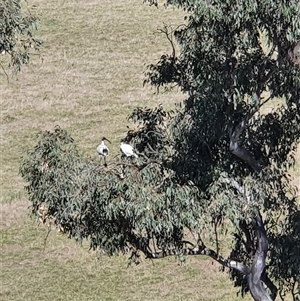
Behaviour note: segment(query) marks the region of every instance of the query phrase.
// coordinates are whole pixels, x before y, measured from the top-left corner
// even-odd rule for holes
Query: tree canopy
[[[295,163],[295,153],[300,137],[300,67],[299,63],[300,11],[298,0],[254,0],[166,1],[166,5],[174,5],[186,10],[186,24],[171,31],[166,27],[162,30],[171,44],[172,53],[163,55],[157,63],[148,66],[145,82],[159,89],[176,86],[183,91],[186,98],[173,112],[167,112],[160,106],[154,109],[137,107],[128,118],[137,124],[137,129],[128,132],[124,140],[134,145],[140,155],[138,159],[110,160],[107,168],[94,160],[82,156],[71,136],[60,127],[38,134],[36,146],[25,155],[20,168],[32,206],[32,214],[41,217],[41,207],[46,207],[47,213],[43,218],[53,218],[68,236],[79,240],[88,239],[92,249],[99,249],[108,254],[130,251],[130,261],[138,263],[141,251],[147,258],[154,259],[176,255],[182,262],[187,255],[208,255],[226,268],[235,285],[240,286],[242,294],[250,292],[254,300],[273,300],[279,295],[283,300],[286,293],[290,293],[296,301],[300,299],[300,210],[289,172]],[[178,44],[180,52],[176,53],[174,43]],[[267,104],[274,108],[266,109]]]
[[[41,41],[34,37],[34,32],[37,28],[38,21],[38,17],[33,7],[31,8],[28,6],[27,1],[19,0],[0,0],[0,55],[8,55],[10,59],[9,67],[15,72],[21,71],[21,66],[29,62],[31,54],[31,50],[39,50],[41,45]],[[5,73],[5,68],[1,62],[2,69]]]

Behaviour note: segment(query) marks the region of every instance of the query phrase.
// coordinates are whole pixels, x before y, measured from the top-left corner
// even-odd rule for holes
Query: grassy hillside
[[[3,155],[2,160],[11,164],[3,164],[2,193],[1,197],[6,200],[18,198],[23,184],[17,176],[18,163],[23,150],[31,144],[38,130],[51,129],[58,124],[69,131],[79,144],[82,151],[92,156],[96,155],[95,148],[101,137],[106,136],[113,142],[113,149],[117,154],[119,139],[128,131],[126,118],[135,106],[152,106],[158,103],[170,105],[183,98],[177,93],[156,96],[153,90],[143,88],[143,73],[147,64],[154,62],[170,48],[165,38],[155,33],[158,27],[163,26],[163,22],[170,24],[182,24],[182,17],[177,11],[152,8],[142,4],[142,1],[86,1],[82,3],[75,1],[32,1],[41,15],[42,24],[38,34],[44,42],[41,56],[33,56],[31,64],[22,71],[17,80],[7,84],[5,76],[1,73],[2,111],[2,122],[1,126]]]
[[[31,0],[30,4],[36,4],[42,23],[38,35],[45,42],[40,56],[34,56],[30,65],[24,68],[18,78],[7,82],[5,76],[1,73],[1,207],[0,211],[1,249],[1,276],[0,299],[4,301],[57,300],[146,300],[204,300],[241,300],[224,273],[220,273],[217,265],[204,258],[190,258],[185,266],[179,266],[173,257],[157,262],[145,261],[138,266],[127,268],[126,257],[121,256],[112,258],[102,257],[98,261],[95,252],[88,252],[87,246],[80,246],[53,230],[44,249],[44,241],[47,231],[47,227],[38,227],[28,216],[28,205],[21,178],[18,174],[19,162],[24,150],[33,145],[36,133],[41,130],[51,130],[58,124],[70,133],[87,156],[96,157],[95,148],[104,135],[112,141],[112,155],[117,154],[119,141],[133,125],[125,119],[135,106],[153,106],[160,103],[169,108],[184,98],[179,92],[155,94],[151,88],[142,86],[144,70],[147,64],[157,61],[161,54],[171,49],[164,37],[153,33],[165,23],[175,25],[183,24],[182,12],[161,7],[157,9],[133,0],[108,1],[40,0]]]

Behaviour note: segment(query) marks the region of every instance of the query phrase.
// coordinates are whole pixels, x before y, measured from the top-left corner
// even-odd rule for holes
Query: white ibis
[[[138,158],[138,156],[132,146],[123,142],[122,140],[120,144],[120,149],[123,155],[125,155],[127,157],[133,157]]]
[[[107,146],[106,146],[104,142],[105,140],[109,142],[110,143],[111,143],[107,138],[103,137],[100,144],[98,145],[97,149],[96,149],[100,159],[100,161],[103,157],[104,159],[105,164],[103,165],[107,166],[106,160],[106,156],[109,154],[109,150]]]

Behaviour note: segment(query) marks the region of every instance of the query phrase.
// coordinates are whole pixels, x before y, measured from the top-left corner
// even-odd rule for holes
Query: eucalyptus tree
[[[37,29],[38,19],[37,15],[33,7],[29,7],[27,1],[19,0],[0,0],[0,54],[2,58],[0,62],[3,71],[6,73],[4,64],[5,60],[4,57],[7,56],[10,58],[9,68],[10,66],[14,72],[20,71],[23,64],[27,64],[30,60],[31,52],[38,50],[42,42],[34,37],[34,31]]]
[[[32,205],[32,213],[39,216],[41,207],[47,207],[47,218],[53,218],[68,236],[78,240],[89,239],[91,248],[110,254],[130,251],[130,262],[139,262],[140,253],[153,260],[168,256],[176,256],[183,262],[186,256],[208,256],[217,261],[228,273],[234,284],[240,286],[242,294],[250,292],[254,300],[274,300],[278,296],[283,300],[288,292],[298,301],[300,297],[300,212],[296,189],[292,184],[289,172],[295,165],[295,153],[300,136],[300,68],[299,64],[300,8],[298,0],[282,1],[277,0],[195,1],[166,1],[166,5],[175,5],[186,11],[185,24],[170,32],[167,26],[161,30],[170,42],[172,52],[162,56],[156,64],[149,65],[145,81],[159,89],[178,87],[186,98],[173,112],[165,112],[161,106],[154,109],[136,108],[128,118],[137,124],[136,130],[129,131],[124,141],[134,145],[139,158],[110,160],[107,168],[93,161],[82,157],[69,133],[58,127],[52,132],[39,133],[35,148],[29,151],[22,161],[21,170]],[[147,1],[156,5],[156,1]]]

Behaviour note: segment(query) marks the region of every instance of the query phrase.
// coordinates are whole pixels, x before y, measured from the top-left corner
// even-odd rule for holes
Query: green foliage
[[[28,9],[27,1],[17,0],[0,0],[0,53],[3,55],[9,55],[11,60],[9,67],[11,67],[15,73],[16,72],[20,71],[23,64],[29,63],[31,52],[31,50],[39,50],[41,45],[41,41],[37,39],[32,35],[37,28],[38,18],[33,9]]]
[[[46,204],[49,213],[70,237],[90,239],[91,248],[111,254],[120,251],[132,250],[131,260],[138,261],[138,250],[142,251],[147,257],[154,258],[175,254],[181,257],[187,250],[186,245],[192,245],[188,254],[196,253],[196,246],[210,245],[216,249],[213,258],[218,260],[222,249],[221,240],[231,249],[227,260],[234,260],[250,266],[255,253],[257,241],[252,221],[258,210],[262,212],[269,242],[269,252],[264,276],[277,285],[280,293],[292,292],[294,299],[299,298],[300,275],[299,270],[299,205],[296,200],[296,190],[292,185],[288,172],[295,162],[294,154],[300,138],[300,67],[288,56],[300,38],[300,7],[297,1],[174,1],[165,2],[187,10],[186,25],[179,28],[173,33],[181,51],[177,56],[172,43],[173,54],[162,56],[158,64],[149,66],[146,81],[158,88],[176,84],[188,96],[177,112],[167,113],[160,107],[154,109],[138,108],[128,118],[138,124],[137,131],[129,131],[125,141],[133,143],[141,155],[135,160],[111,160],[106,168],[81,156],[67,133],[59,128],[39,135],[37,145],[24,159],[21,166],[21,173],[27,183],[27,190],[33,206],[33,214],[38,215],[41,204]],[[228,272],[235,285],[241,286],[242,295],[248,291],[247,282],[244,276],[233,269]],[[271,103],[279,97],[285,102],[270,112],[264,112],[264,104]],[[167,31],[163,31],[169,41],[173,43]],[[273,287],[265,282],[274,294]]]
[[[48,215],[54,218],[55,223],[61,227],[66,234],[79,240],[86,238],[90,239],[91,248],[100,248],[105,252],[111,254],[117,251],[124,251],[130,242],[135,247],[140,244],[148,244],[150,239],[155,239],[159,248],[181,244],[182,227],[192,227],[191,220],[196,219],[201,209],[196,207],[191,213],[188,209],[194,205],[194,197],[197,191],[196,187],[190,186],[182,187],[172,182],[160,165],[156,162],[148,161],[138,166],[125,163],[111,162],[111,169],[99,167],[98,162],[87,162],[80,156],[72,139],[65,131],[57,127],[53,133],[47,131],[38,135],[37,146],[25,156],[20,171],[27,183],[27,188],[32,204],[32,213],[38,217],[41,205],[46,203]],[[177,216],[174,215],[173,209],[177,210]]]
[[[178,5],[191,13],[187,17],[187,25],[173,32],[181,51],[177,58],[172,57],[173,67],[164,55],[158,64],[149,66],[148,82],[158,88],[176,82],[181,89],[189,95],[182,113],[176,115],[171,131],[179,151],[175,155],[173,168],[181,181],[191,180],[206,193],[212,204],[207,215],[223,220],[230,219],[235,226],[235,246],[230,257],[249,264],[253,256],[253,250],[245,250],[245,233],[251,234],[250,224],[244,232],[240,228],[240,223],[247,215],[252,205],[258,206],[265,212],[267,220],[274,227],[269,230],[271,248],[274,250],[270,259],[270,270],[284,292],[286,286],[295,288],[299,282],[299,273],[297,257],[290,260],[286,257],[279,269],[274,268],[278,259],[275,254],[282,254],[288,250],[292,253],[296,252],[294,243],[299,241],[299,236],[293,237],[291,231],[288,239],[283,238],[280,233],[285,232],[287,227],[292,227],[290,207],[299,212],[293,198],[294,192],[290,186],[287,171],[295,162],[294,154],[300,135],[299,120],[300,110],[300,68],[290,60],[289,53],[300,38],[300,7],[297,1],[212,1],[167,1],[167,5]],[[230,132],[244,119],[248,120],[247,129],[243,132],[240,143],[252,154],[263,170],[258,174],[253,172],[248,163],[238,160],[229,150]],[[283,98],[286,104],[264,115],[261,106],[277,97]],[[246,283],[234,269],[231,273],[236,285],[243,285],[242,292],[247,291]],[[165,69],[177,71],[171,73],[171,79],[164,75]],[[266,39],[266,45],[261,44]]]
[[[128,131],[126,141],[134,144],[137,151],[143,154],[149,158],[156,159],[163,159],[167,154],[170,149],[170,143],[169,134],[165,126],[168,121],[172,116],[171,112],[167,112],[162,109],[161,105],[153,110],[150,109],[137,107],[128,118],[131,121],[138,125],[138,130],[134,131],[132,130]]]
[[[300,289],[299,285],[300,281],[299,270],[300,261],[298,255],[300,251],[300,212],[298,207],[298,209],[291,205],[285,217],[285,218],[273,224],[269,232],[269,239],[271,243],[270,246],[270,262],[269,264],[271,273],[275,278],[282,290],[283,295],[289,292],[294,296],[295,300],[299,300],[300,296]]]

